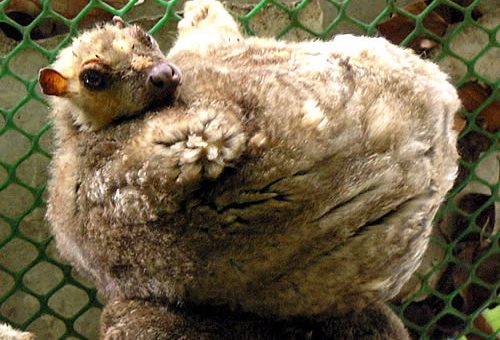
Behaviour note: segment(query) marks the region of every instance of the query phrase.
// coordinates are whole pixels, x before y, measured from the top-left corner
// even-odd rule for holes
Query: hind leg
[[[238,41],[241,37],[238,25],[232,16],[226,10],[220,2],[213,0],[195,0],[186,2],[184,9],[184,18],[179,22],[178,26],[179,38],[176,45],[191,44],[196,44],[201,47],[222,42]]]
[[[192,311],[178,311],[166,306],[144,301],[132,300],[117,300],[109,302],[105,307],[101,319],[101,340],[168,340],[179,339],[186,340],[278,340],[282,339],[297,340],[308,339],[305,332],[285,324],[255,317],[248,317],[244,318],[232,315],[229,311],[223,311],[203,313]]]
[[[399,317],[388,307],[382,303],[374,303],[369,306],[360,312],[352,312],[342,317],[336,317],[329,320],[313,331],[313,339],[324,339],[369,340],[409,340],[410,338],[408,333]]]

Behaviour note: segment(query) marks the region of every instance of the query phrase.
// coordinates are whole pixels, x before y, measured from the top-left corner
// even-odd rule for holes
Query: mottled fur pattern
[[[106,308],[103,338],[203,338],[196,334],[199,316],[185,312],[205,305],[246,313],[263,320],[323,320],[302,335],[321,334],[338,338],[402,338],[407,336],[399,320],[381,303],[393,297],[417,267],[426,248],[434,214],[454,180],[456,169],[456,134],[452,129],[453,116],[460,104],[455,91],[437,66],[381,39],[341,35],[328,42],[289,43],[241,36],[232,17],[215,0],[195,0],[186,4],[184,19],[179,24],[179,40],[166,57],[184,72],[176,106],[146,113],[99,129],[79,129],[73,108],[54,106],[59,142],[52,166],[48,212],[59,249],[75,266],[91,274],[99,288],[111,299],[118,299]],[[216,329],[210,338],[217,339],[224,320],[205,321]],[[169,302],[157,307],[139,300]],[[227,326],[227,334],[244,339],[231,331],[241,326]],[[170,306],[182,306],[178,315]]]

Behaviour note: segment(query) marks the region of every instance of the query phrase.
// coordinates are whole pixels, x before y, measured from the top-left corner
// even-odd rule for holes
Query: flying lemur
[[[152,38],[136,26],[126,26],[120,19],[85,33],[60,53],[53,66],[40,71],[40,83],[44,92],[51,95],[56,144],[49,187],[48,215],[60,252],[79,269],[91,275],[99,289],[110,299],[102,317],[102,339],[324,339],[403,339],[409,337],[400,320],[382,303],[393,297],[417,267],[427,245],[433,217],[455,177],[457,155],[452,120],[460,105],[456,92],[436,65],[382,39],[341,35],[328,42],[313,41],[296,43],[242,36],[234,19],[215,0],[187,1],[177,41],[165,58]]]

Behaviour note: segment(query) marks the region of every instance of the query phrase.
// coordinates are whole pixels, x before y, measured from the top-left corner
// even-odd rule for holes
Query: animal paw
[[[179,169],[176,181],[184,183],[193,181],[203,177],[214,179],[220,175],[226,166],[230,165],[240,157],[246,145],[246,137],[240,124],[232,114],[218,113],[211,109],[196,111],[194,118],[175,124],[169,124],[168,127],[163,126],[160,133],[154,133],[157,137],[155,144],[163,148],[162,153],[170,166]]]
[[[186,144],[188,148],[193,150],[184,161],[190,162],[194,154],[196,154],[195,158],[202,157],[205,164],[205,175],[210,178],[215,178],[222,172],[223,168],[239,158],[245,146],[246,138],[240,123],[231,115],[217,114],[214,110],[199,112],[197,123],[190,127],[190,134]]]
[[[214,30],[222,35],[239,35],[239,31],[238,26],[235,21],[220,2],[213,0],[194,0],[186,3],[184,9],[184,18],[179,23],[178,28],[181,36],[192,31],[206,32],[207,30],[214,31]]]

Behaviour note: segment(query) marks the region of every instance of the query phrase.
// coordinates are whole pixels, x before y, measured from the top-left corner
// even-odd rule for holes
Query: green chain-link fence
[[[421,269],[393,302],[393,306],[404,320],[415,338],[442,338],[497,339],[500,333],[500,309],[495,307],[499,301],[500,261],[498,205],[500,101],[498,97],[500,64],[499,39],[500,5],[497,0],[470,1],[312,0],[247,0],[230,2],[227,7],[237,16],[247,33],[296,40],[311,38],[329,39],[335,33],[352,33],[385,36],[392,41],[413,48],[424,57],[433,58],[447,71],[458,88],[465,108],[462,118],[456,117],[457,129],[461,131],[459,145],[461,156],[459,178],[438,216],[432,242]],[[166,49],[174,34],[177,12],[182,10],[183,0],[88,1],[4,0],[0,4],[0,321],[32,331],[41,339],[98,339],[98,321],[102,301],[93,287],[58,256],[44,220],[44,191],[51,146],[50,126],[47,122],[46,101],[37,88],[37,70],[51,62],[60,48],[66,45],[82,26],[117,15],[145,24]]]

